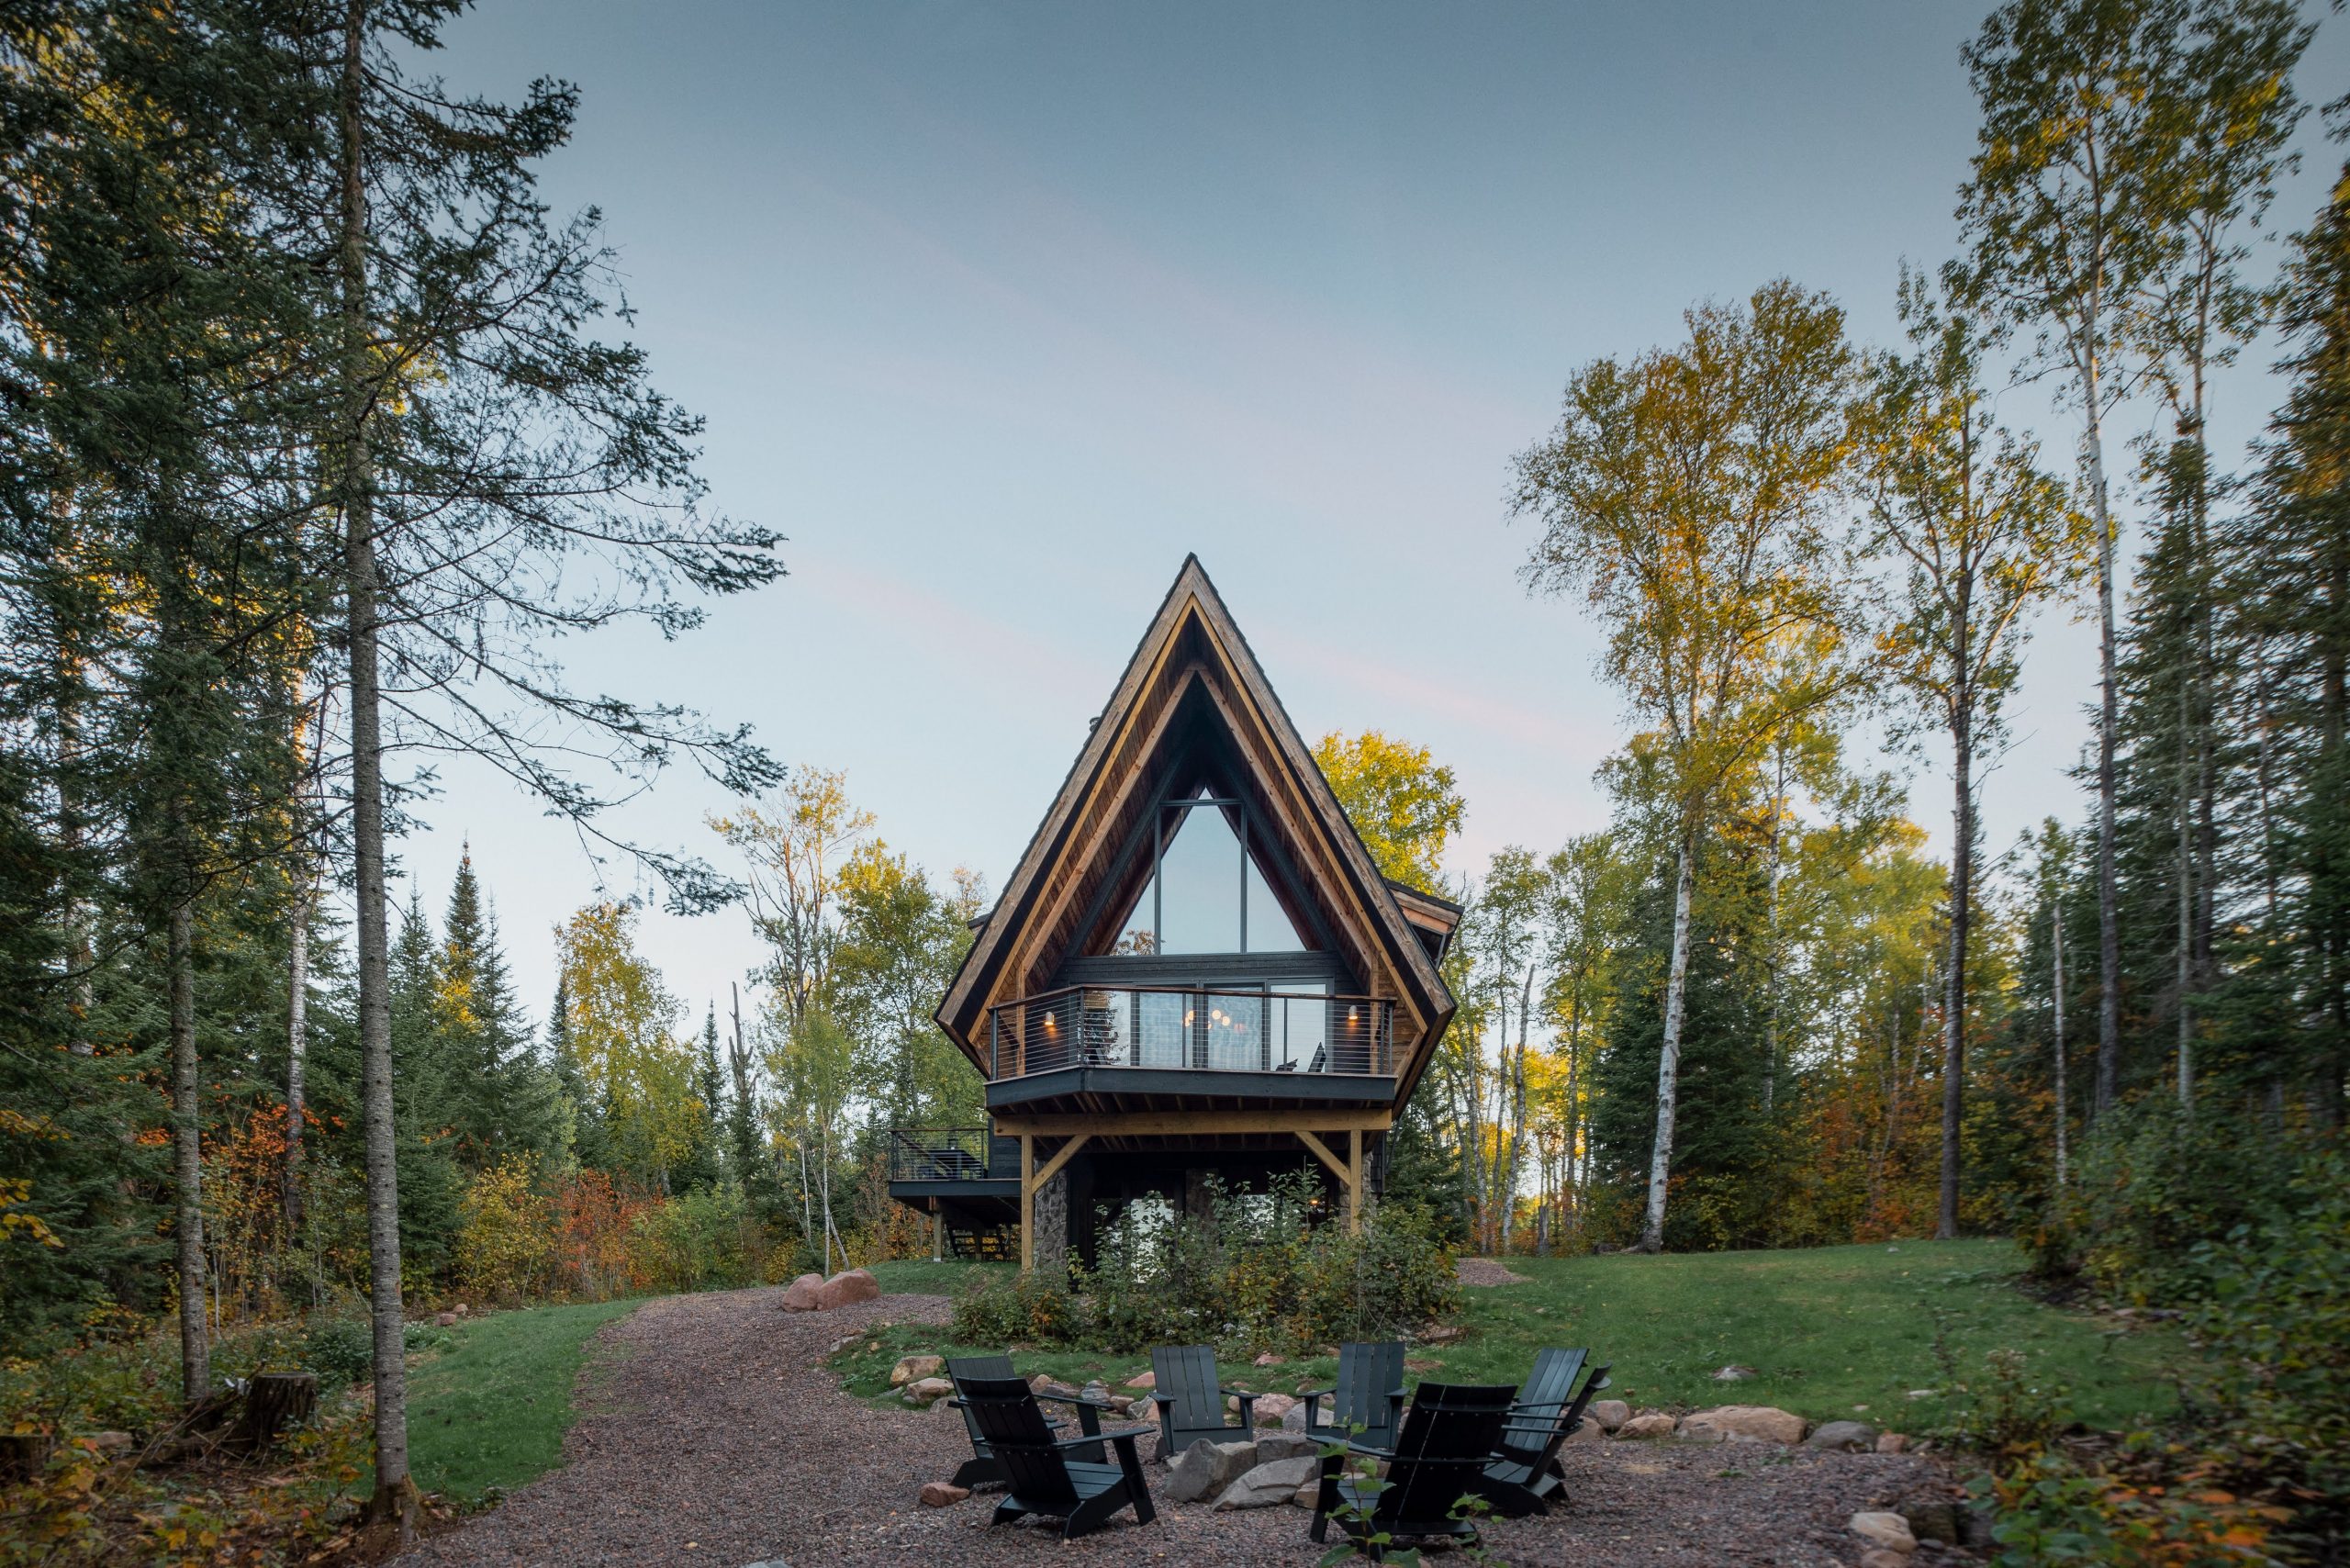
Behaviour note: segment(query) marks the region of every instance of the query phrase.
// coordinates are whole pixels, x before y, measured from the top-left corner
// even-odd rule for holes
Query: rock
[[[924,1506],[934,1507],[946,1507],[966,1499],[971,1495],[970,1489],[946,1483],[934,1481],[923,1484],[919,1490],[919,1500]]]
[[[906,1384],[902,1393],[903,1401],[908,1405],[926,1407],[954,1393],[954,1385],[951,1380],[939,1377],[923,1377]]]
[[[1679,1435],[1687,1439],[1702,1441],[1766,1441],[1791,1444],[1802,1442],[1806,1426],[1801,1417],[1772,1406],[1729,1406],[1692,1413],[1680,1423]]]
[[[1276,1394],[1259,1395],[1254,1402],[1252,1407],[1256,1425],[1279,1427],[1290,1411],[1297,1406],[1300,1401],[1290,1395]]]
[[[1290,1501],[1307,1481],[1318,1481],[1319,1458],[1305,1456],[1259,1463],[1236,1479],[1221,1495],[1214,1505],[1217,1510],[1250,1508],[1279,1505]]]
[[[1252,1364],[1259,1367],[1270,1367],[1283,1364],[1283,1358],[1269,1351],[1255,1357]]]
[[[1039,1396],[1050,1396],[1062,1399],[1080,1397],[1080,1391],[1075,1387],[1039,1372],[1028,1380],[1031,1387]]]
[[[1310,1511],[1316,1509],[1318,1503],[1319,1481],[1318,1476],[1310,1480],[1292,1495],[1290,1501],[1294,1505]]]
[[[1159,1495],[1170,1502],[1184,1503],[1203,1500],[1218,1495],[1236,1479],[1255,1467],[1256,1445],[1252,1442],[1218,1442],[1200,1438],[1172,1462],[1167,1480],[1158,1487]]]
[[[1887,1511],[1868,1511],[1852,1514],[1847,1524],[1851,1530],[1874,1545],[1906,1555],[1916,1551],[1917,1541],[1907,1520],[1900,1514]]]
[[[1302,1434],[1307,1429],[1308,1415],[1312,1405],[1307,1401],[1302,1399],[1294,1402],[1292,1406],[1282,1414],[1280,1423],[1281,1429],[1285,1432]]]
[[[1577,1428],[1567,1436],[1564,1441],[1568,1443],[1588,1443],[1604,1441],[1607,1434],[1606,1428],[1596,1420],[1587,1415],[1579,1421]]]
[[[1261,1465],[1280,1461],[1305,1457],[1319,1458],[1320,1443],[1298,1434],[1282,1431],[1263,1433],[1256,1440],[1258,1463]]]
[[[1156,1419],[1156,1407],[1151,1399],[1147,1395],[1128,1401],[1125,1409],[1129,1419]]]
[[[1908,1555],[1889,1548],[1873,1547],[1863,1551],[1858,1568],[1908,1568],[1910,1559]]]
[[[819,1309],[827,1310],[859,1302],[878,1299],[882,1293],[873,1276],[862,1268],[853,1268],[822,1282],[820,1290]]]
[[[1465,1330],[1457,1326],[1428,1325],[1416,1337],[1419,1341],[1427,1344],[1445,1344],[1458,1339]]]
[[[1732,1382],[1750,1380],[1759,1375],[1753,1368],[1733,1363],[1720,1368],[1711,1375],[1713,1381]]]
[[[1958,1510],[1949,1501],[1942,1499],[1923,1499],[1903,1503],[1898,1511],[1918,1540],[1941,1544],[1957,1544],[1959,1540]]]
[[[1626,1401],[1609,1399],[1597,1401],[1588,1406],[1588,1415],[1608,1431],[1613,1432],[1632,1417],[1631,1408]]]
[[[1080,1397],[1099,1403],[1108,1403],[1111,1396],[1107,1384],[1099,1378],[1088,1383],[1080,1391]]]
[[[455,1327],[460,1320],[458,1315],[453,1311],[443,1311],[435,1315],[432,1320],[435,1327],[446,1328]]]
[[[1908,1441],[1905,1435],[1894,1432],[1884,1432],[1879,1434],[1875,1441],[1874,1450],[1877,1453],[1897,1454],[1905,1452]]]
[[[1660,1413],[1650,1413],[1629,1417],[1618,1427],[1615,1435],[1621,1439],[1646,1439],[1670,1438],[1675,1434],[1676,1423],[1672,1416]]]
[[[103,1453],[124,1451],[132,1447],[132,1437],[128,1431],[106,1430],[89,1434],[87,1439],[97,1451]]]
[[[460,1302],[454,1305],[453,1311],[461,1317],[467,1316],[470,1311],[467,1304]]]
[[[821,1310],[822,1306],[822,1293],[824,1282],[821,1275],[807,1273],[797,1277],[787,1289],[782,1305],[785,1311],[800,1312]]]
[[[1871,1451],[1874,1448],[1877,1433],[1867,1423],[1852,1420],[1839,1420],[1821,1423],[1806,1440],[1807,1446],[1815,1449],[1851,1452]]]
[[[943,1371],[945,1358],[933,1354],[916,1354],[901,1358],[893,1366],[890,1380],[892,1386],[900,1386],[916,1380],[936,1376]]]
[[[1142,1390],[1155,1390],[1155,1371],[1147,1371],[1127,1380],[1125,1385],[1129,1388]]]

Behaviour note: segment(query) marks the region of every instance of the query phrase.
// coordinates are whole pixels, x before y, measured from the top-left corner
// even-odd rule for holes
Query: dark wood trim
[[[1265,1103],[1386,1105],[1393,1102],[1395,1079],[1382,1075],[1119,1067],[1071,1067],[1002,1080],[987,1084],[986,1105],[991,1115],[1015,1114],[1014,1107],[1082,1095],[1131,1095],[1179,1101],[1260,1102]]]
[[[1309,951],[1301,953],[1141,956],[1125,955],[1067,959],[1054,978],[1055,989],[1080,985],[1185,988],[1206,986],[1225,980],[1243,981],[1295,980],[1330,981],[1339,993],[1363,994],[1361,985],[1335,954]]]

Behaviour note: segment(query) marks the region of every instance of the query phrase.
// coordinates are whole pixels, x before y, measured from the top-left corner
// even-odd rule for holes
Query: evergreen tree
[[[473,1169],[486,1168],[509,1153],[539,1160],[555,1153],[558,1146],[557,1085],[532,1050],[529,1028],[515,1000],[494,916],[481,891],[467,846],[452,887],[435,977],[435,1024],[452,1067],[460,1074],[453,1113],[461,1156]]]
[[[419,898],[412,892],[389,955],[389,1022],[397,1124],[398,1222],[404,1268],[427,1278],[442,1274],[454,1260],[464,1181],[456,1159],[464,1092],[464,1071],[441,1027],[439,962],[431,933]]]

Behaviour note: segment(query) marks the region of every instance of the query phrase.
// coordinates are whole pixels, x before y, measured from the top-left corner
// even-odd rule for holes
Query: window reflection
[[[1239,801],[1217,798],[1204,789],[1194,797],[1164,807],[1149,846],[1155,864],[1107,952],[1112,956],[1302,952],[1309,949],[1245,841],[1246,811]]]

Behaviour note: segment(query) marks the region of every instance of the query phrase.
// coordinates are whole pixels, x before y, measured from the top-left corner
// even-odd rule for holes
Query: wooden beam
[[[1349,1169],[1316,1135],[1309,1131],[1300,1130],[1295,1134],[1343,1184],[1350,1183]],[[1351,1186],[1349,1185],[1349,1204],[1351,1209]],[[1352,1135],[1359,1138],[1359,1134]]]
[[[1020,1183],[1021,1270],[1024,1274],[1033,1271],[1034,1260],[1034,1148],[1033,1135],[1024,1132],[1020,1135],[1021,1180]]]
[[[1326,1110],[1303,1106],[1295,1110],[1074,1114],[995,1115],[997,1132],[1023,1137],[1131,1137],[1250,1133],[1294,1133],[1301,1130],[1382,1132],[1392,1126],[1393,1112],[1389,1108]]]
[[[1091,1135],[1077,1134],[1066,1141],[1034,1178],[1034,1187],[1038,1190],[1059,1172],[1070,1159],[1085,1146]]]
[[[1348,1222],[1350,1234],[1360,1235],[1361,1221],[1361,1202],[1363,1184],[1363,1137],[1360,1128],[1349,1129],[1349,1172],[1347,1178],[1348,1191]]]

